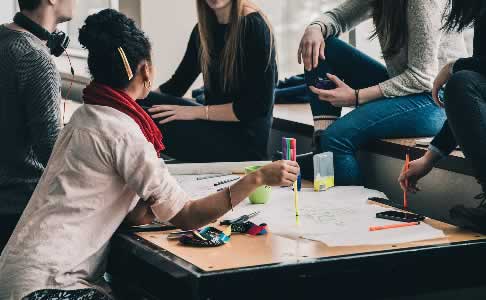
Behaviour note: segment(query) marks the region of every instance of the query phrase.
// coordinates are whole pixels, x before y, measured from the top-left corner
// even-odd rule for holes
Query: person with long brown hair
[[[336,87],[330,90],[309,87],[315,95],[312,101],[316,137],[319,137],[317,152],[334,152],[335,175],[337,185],[362,185],[363,181],[355,153],[365,144],[374,139],[387,138],[433,136],[438,133],[446,119],[444,111],[435,105],[431,93],[434,79],[440,68],[449,62],[467,54],[463,34],[441,31],[442,16],[447,0],[348,0],[336,8],[323,14],[308,26],[302,39],[299,51],[299,61],[304,61],[307,77],[316,72],[324,79],[328,78]],[[378,37],[386,66],[337,38],[341,34],[354,28],[359,24],[371,18],[374,23],[373,37]],[[340,118],[342,107],[356,107],[353,111]]]
[[[198,22],[191,35],[185,56],[171,79],[160,86],[158,92],[151,93],[140,105],[151,108],[147,111],[158,121],[159,127],[166,137],[165,142],[167,146],[165,154],[178,160],[194,162],[229,161],[264,160],[268,159],[267,148],[272,119],[275,86],[277,75],[275,44],[271,27],[266,17],[258,7],[246,0],[197,0]],[[205,106],[181,98],[202,72],[205,90]]]

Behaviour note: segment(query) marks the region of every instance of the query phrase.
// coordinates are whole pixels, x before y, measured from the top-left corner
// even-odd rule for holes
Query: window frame
[[[88,52],[86,49],[82,49],[69,47],[66,49],[70,56],[75,58],[87,60],[88,56]],[[119,10],[119,0],[109,0],[110,6],[108,7],[116,10]],[[62,24],[61,24],[57,27],[61,30],[67,33],[68,33],[69,29],[68,31],[69,22],[66,23]]]
[[[83,59],[87,59],[88,55],[87,51],[88,50],[69,47],[66,49],[71,57]],[[120,4],[119,5],[120,0],[109,0],[110,6],[109,8],[116,9],[114,10],[119,10]],[[69,22],[65,22],[67,23],[60,24],[58,25],[58,29],[63,31],[64,32],[68,33],[68,30]],[[10,0],[14,2],[15,13],[16,12],[20,11],[19,5],[17,0]],[[64,53],[63,56],[65,55]]]

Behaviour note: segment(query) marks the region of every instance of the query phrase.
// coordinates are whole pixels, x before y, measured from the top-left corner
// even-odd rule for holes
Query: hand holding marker
[[[292,138],[283,138],[282,141],[282,148],[283,146],[282,152],[285,160],[289,160],[296,161],[296,139]],[[294,204],[296,216],[296,223],[298,224],[300,223],[299,216],[298,195],[298,190],[299,192],[297,181],[295,181],[293,185],[294,195]]]

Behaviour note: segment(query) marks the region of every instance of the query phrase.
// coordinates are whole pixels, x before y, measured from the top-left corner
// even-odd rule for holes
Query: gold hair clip
[[[133,74],[129,63],[124,51],[122,48],[123,47],[118,47],[118,51],[120,55],[127,73],[128,77],[129,81],[130,80],[133,78]]]

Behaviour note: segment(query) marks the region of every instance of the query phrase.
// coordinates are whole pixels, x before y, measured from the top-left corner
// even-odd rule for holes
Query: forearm
[[[359,91],[359,104],[365,104],[372,101],[382,98],[384,96],[382,91],[378,85],[366,88]]]
[[[215,105],[211,105],[204,108],[207,110],[207,119],[211,121],[235,122],[239,122],[239,119],[237,118],[233,109],[233,104],[231,103],[227,103],[229,104]]]
[[[45,167],[51,155],[55,143],[61,129],[61,112],[60,108],[61,100],[60,87],[61,89],[60,79],[54,65],[46,64],[41,67],[34,67],[42,64],[38,61],[31,61],[35,59],[42,61],[43,58],[33,54],[26,62],[21,64],[30,67],[25,70],[19,70],[17,75],[21,80],[19,89],[22,98],[25,103],[25,110],[27,121],[27,127],[33,150],[38,160]]]
[[[430,150],[428,150],[423,156],[430,166],[433,167],[442,159],[442,156],[440,154]]]
[[[326,38],[330,36],[337,36],[352,29],[364,21],[371,18],[372,8],[367,1],[362,1],[348,0],[337,7],[323,14],[318,19],[314,20],[324,25],[325,29],[325,33],[324,37]]]
[[[442,156],[446,156],[450,154],[457,146],[457,142],[455,138],[449,125],[448,121],[446,121],[443,126],[441,130],[435,137],[432,141],[430,145],[429,149],[433,150]]]
[[[231,186],[231,200],[227,189],[198,200],[188,202],[184,207],[170,222],[181,229],[194,229],[205,225],[219,218],[231,209],[232,206],[236,206],[246,198],[258,187],[262,184],[261,174],[258,171],[244,177],[235,184]]]
[[[137,205],[127,216],[124,221],[124,223],[130,226],[136,226],[141,225],[148,224],[152,223],[155,218],[155,216],[150,207],[150,206],[154,204],[153,201],[147,201],[140,199]]]
[[[481,57],[471,57],[469,58],[463,58],[456,61],[453,66],[453,71],[454,73],[465,70],[473,71],[482,74],[486,74],[486,59],[485,59]]]
[[[47,164],[50,157],[61,128],[61,123],[59,115],[58,99],[44,98],[38,96],[32,93],[33,100],[37,97],[39,105],[34,106],[38,111],[33,111],[33,107],[28,108],[29,118],[29,132],[32,139],[32,148],[39,161],[45,167]]]

